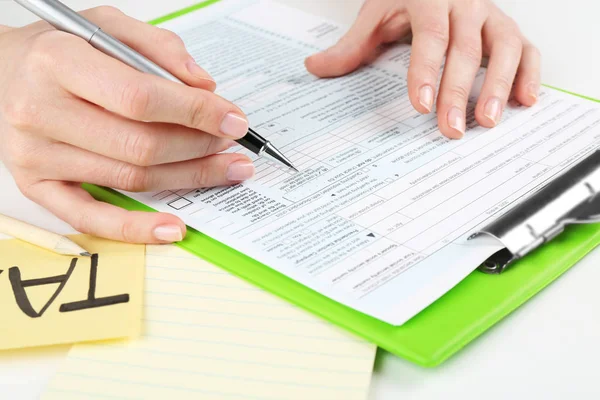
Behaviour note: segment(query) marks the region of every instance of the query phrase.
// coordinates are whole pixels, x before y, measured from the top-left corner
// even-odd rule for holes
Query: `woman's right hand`
[[[181,39],[172,33],[135,20],[112,8],[101,7],[81,13],[109,33],[163,67],[190,86],[183,85],[139,72],[93,48],[82,39],[56,30],[43,21],[18,29],[0,26],[0,158],[10,171],[23,194],[46,208],[81,232],[121,241],[140,243],[167,243],[181,240],[185,235],[185,223],[171,214],[131,212],[95,200],[79,186],[84,182],[130,191],[156,191],[172,189],[206,187],[234,184],[252,177],[254,170],[251,160],[240,154],[218,154],[247,133],[248,121],[241,110],[214,93],[215,83],[187,52]]]

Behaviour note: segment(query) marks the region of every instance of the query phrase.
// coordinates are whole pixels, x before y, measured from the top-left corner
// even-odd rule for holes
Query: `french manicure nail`
[[[527,85],[528,95],[535,101],[537,101],[538,97],[539,89],[539,84],[536,83],[536,82],[532,82]]]
[[[459,135],[455,138],[462,138],[464,135],[466,130],[465,119],[462,111],[457,107],[452,107],[448,112],[447,116],[447,120],[449,125],[452,129],[456,130]]]
[[[419,90],[419,102],[422,106],[426,108],[427,112],[430,112],[432,108],[433,104],[433,89],[428,85],[423,85]]]
[[[494,125],[498,124],[500,120],[502,111],[501,103],[499,98],[495,97],[491,97],[486,103],[484,110],[484,115],[494,123]]]
[[[176,225],[162,225],[164,226],[159,226],[154,229],[153,233],[155,238],[160,241],[168,242],[172,243],[173,242],[178,242],[183,239],[183,235],[182,231],[180,227]]]
[[[223,119],[221,123],[220,130],[224,135],[238,139],[243,137],[247,134],[248,130],[248,121],[244,118],[240,116],[233,113],[228,113]]]
[[[234,182],[240,182],[249,179],[253,177],[255,172],[255,168],[253,164],[245,161],[238,161],[229,165],[227,172],[227,180]]]

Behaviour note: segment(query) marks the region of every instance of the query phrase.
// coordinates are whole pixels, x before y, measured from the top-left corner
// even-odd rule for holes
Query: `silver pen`
[[[95,48],[108,55],[142,72],[151,74],[179,83],[184,84],[183,82],[161,67],[139,53],[105,32],[79,14],[57,0],[14,0],[19,4],[49,23],[59,30],[73,34],[84,39]],[[269,159],[297,171],[289,159],[288,159],[267,140],[250,128],[247,134],[237,142],[258,156]]]

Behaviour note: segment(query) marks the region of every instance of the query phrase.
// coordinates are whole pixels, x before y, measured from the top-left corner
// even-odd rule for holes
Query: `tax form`
[[[305,70],[303,60],[308,56],[331,45],[344,33],[344,29],[331,22],[274,3],[263,1],[232,1],[219,3],[161,25],[180,34],[193,57],[219,82],[218,93],[241,107],[248,116],[252,127],[273,142],[301,171],[296,173],[256,159],[257,175],[253,180],[233,187],[125,194],[158,210],[177,214],[190,226],[341,303],[393,325],[401,325],[453,287],[489,256],[503,247],[492,238],[467,239],[472,233],[596,148],[600,138],[600,112],[597,104],[544,87],[537,105],[529,109],[510,102],[498,127],[489,130],[478,126],[472,112],[485,72],[479,72],[468,112],[467,133],[462,140],[450,140],[440,134],[434,114],[419,115],[409,103],[406,79],[411,47],[403,44],[387,48],[375,63],[345,77],[319,80]],[[228,150],[252,155],[240,147]]]

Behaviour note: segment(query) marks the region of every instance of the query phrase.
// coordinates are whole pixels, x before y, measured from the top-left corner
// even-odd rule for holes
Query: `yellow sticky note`
[[[94,256],[75,258],[56,254],[18,240],[0,240],[0,312],[2,323],[0,331],[0,350],[114,338],[138,336],[141,332],[145,258],[145,246],[119,243],[84,235],[77,235],[70,238],[90,252]]]

